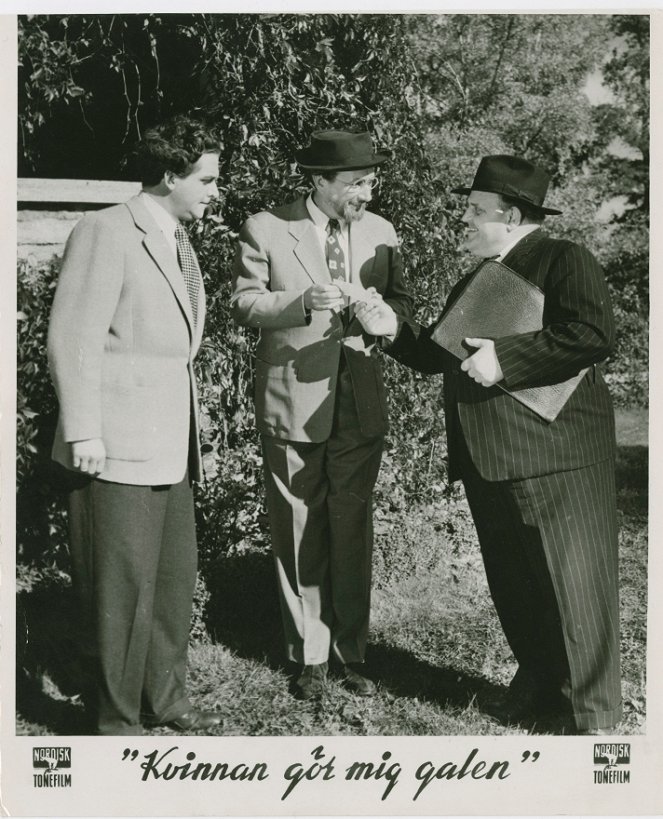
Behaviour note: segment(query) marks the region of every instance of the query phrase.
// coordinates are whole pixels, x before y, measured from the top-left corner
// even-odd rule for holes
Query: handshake
[[[383,301],[382,297],[374,287],[364,288],[360,285],[343,281],[339,281],[332,284],[320,285],[314,285],[304,293],[304,306],[310,310],[342,310],[346,305],[353,304],[355,315],[367,333],[375,336],[396,335],[398,328],[398,324],[396,315],[391,307]]]

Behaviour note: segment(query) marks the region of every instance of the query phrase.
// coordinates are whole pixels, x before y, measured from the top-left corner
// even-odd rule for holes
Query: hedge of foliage
[[[149,58],[158,52],[175,89],[169,96],[162,86],[152,102],[154,117],[182,109],[203,117],[220,132],[223,147],[218,214],[195,227],[192,234],[206,279],[208,314],[205,337],[197,364],[201,395],[203,450],[207,478],[196,494],[198,526],[203,571],[213,574],[222,557],[267,548],[268,538],[263,501],[261,468],[251,392],[254,333],[234,326],[229,317],[230,272],[235,240],[241,223],[251,213],[292,198],[305,189],[291,157],[313,130],[330,127],[371,129],[377,142],[394,152],[373,207],[394,222],[402,241],[408,280],[423,321],[435,316],[450,286],[467,263],[456,252],[460,203],[448,190],[469,175],[479,155],[494,150],[517,150],[510,134],[497,132],[488,115],[460,113],[449,107],[447,124],[439,124],[441,97],[431,120],[431,92],[417,47],[417,26],[432,26],[435,18],[409,18],[398,15],[181,15],[168,19],[148,14],[144,28]],[[60,563],[66,542],[62,505],[48,464],[56,407],[46,368],[45,335],[58,261],[44,268],[19,266],[18,441],[18,538],[20,559],[27,563]],[[435,508],[443,529],[457,497],[446,485],[444,432],[439,377],[425,378],[385,361],[392,425],[375,498],[378,574],[385,580],[395,571],[407,572],[407,559],[396,560],[413,509]],[[593,188],[584,199],[586,218],[579,220],[577,191],[583,182],[578,177],[559,179],[558,201],[568,200],[570,215],[556,224],[561,234],[581,237],[603,260],[612,287],[620,331],[620,350],[607,369],[619,404],[646,402],[647,308],[645,222],[633,228],[631,245],[619,240],[617,257],[592,221],[602,193]],[[60,100],[71,117],[75,101],[98,99],[81,72],[114,54],[113,72],[127,71],[127,53],[120,61],[114,36],[120,25],[137,37],[141,30],[134,17],[119,18],[115,30],[100,18],[92,23],[105,30],[102,44],[86,63],[84,49],[93,47],[90,17],[69,20],[80,28],[78,39],[70,36],[65,51],[72,72],[60,78]],[[39,72],[39,59],[49,54],[51,76],[58,76],[50,50],[60,23],[52,18],[25,18],[23,71]],[[24,130],[39,133],[39,116],[49,122],[40,92],[41,72],[26,97]],[[192,54],[187,77],[177,70],[177,55],[186,47]],[[587,123],[589,104],[576,101],[577,123]],[[589,51],[575,55],[577,75],[588,68]],[[485,38],[505,36],[487,17]],[[556,168],[569,167],[570,157],[560,150]],[[38,165],[39,142],[24,154]],[[156,48],[160,42],[169,45],[168,59]],[[569,121],[558,139],[568,140]],[[189,80],[189,97],[181,91]]]

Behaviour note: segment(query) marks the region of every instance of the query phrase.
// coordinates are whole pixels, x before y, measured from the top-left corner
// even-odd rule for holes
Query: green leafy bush
[[[34,266],[24,261],[19,263],[17,274],[18,321],[17,326],[17,438],[16,461],[17,501],[17,536],[18,556],[20,560],[50,563],[62,556],[66,528],[62,508],[53,479],[50,454],[57,418],[57,400],[49,377],[46,352],[46,340],[49,315],[57,277],[58,259],[49,264]]]

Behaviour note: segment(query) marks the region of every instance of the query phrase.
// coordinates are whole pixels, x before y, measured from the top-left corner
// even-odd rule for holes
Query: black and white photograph
[[[8,111],[2,144],[15,159],[6,187],[17,198],[3,208],[3,313],[2,564],[2,806],[7,815],[344,815],[655,814],[663,812],[660,581],[650,486],[650,333],[656,350],[648,274],[661,250],[649,209],[658,202],[652,61],[661,42],[661,13],[653,9],[315,9],[184,9],[26,12],[0,18]]]

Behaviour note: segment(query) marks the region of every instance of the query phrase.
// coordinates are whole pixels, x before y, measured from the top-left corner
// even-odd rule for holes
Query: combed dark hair
[[[533,205],[530,205],[510,196],[498,194],[503,205],[508,208],[513,207],[518,207],[524,222],[536,224],[540,224],[545,220],[545,215],[540,209]]]
[[[180,115],[146,131],[134,150],[136,166],[142,183],[149,186],[159,184],[165,172],[170,171],[180,176],[186,175],[203,153],[220,153],[221,147],[220,142],[216,135],[199,122]]]

